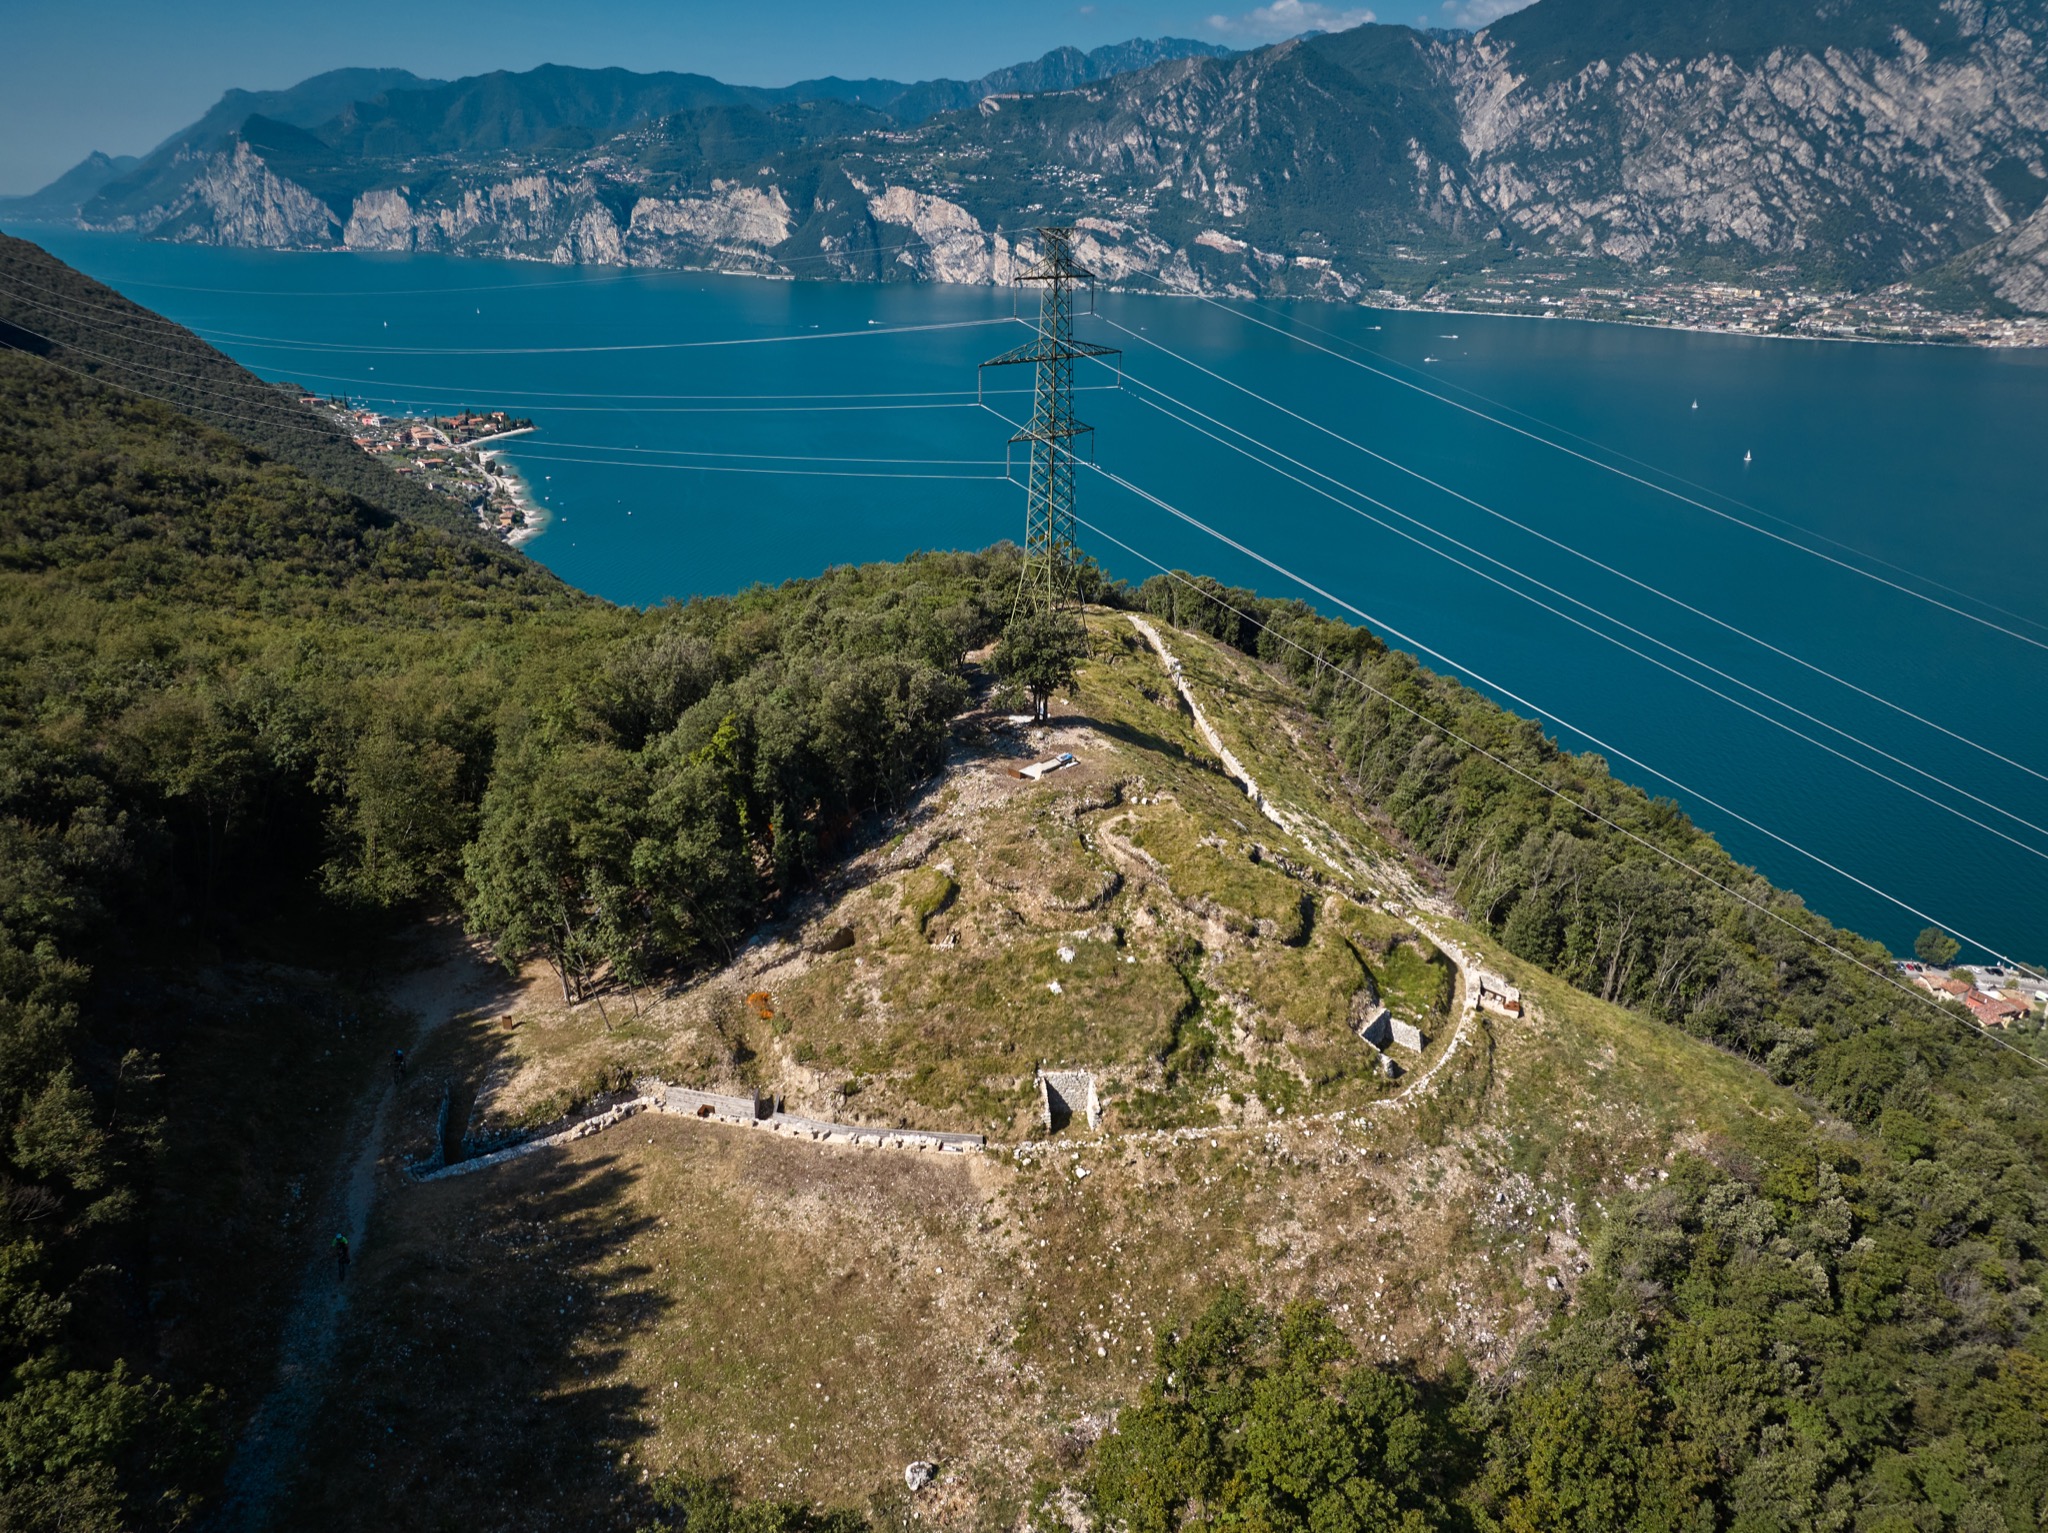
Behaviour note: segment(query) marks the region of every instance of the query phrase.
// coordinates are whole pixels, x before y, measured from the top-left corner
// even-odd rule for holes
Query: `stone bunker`
[[[1040,1099],[1040,1122],[1048,1131],[1059,1132],[1079,1115],[1091,1130],[1100,1126],[1101,1106],[1092,1072],[1081,1071],[1048,1071],[1040,1069],[1037,1074]]]

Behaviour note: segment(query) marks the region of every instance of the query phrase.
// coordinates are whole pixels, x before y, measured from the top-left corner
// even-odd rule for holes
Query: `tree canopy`
[[[1914,949],[1917,957],[1927,964],[1937,967],[1945,967],[1955,959],[1960,951],[1960,944],[1956,939],[1938,928],[1930,927],[1921,931],[1915,940]]]
[[[1124,1410],[1095,1455],[1090,1489],[1104,1523],[1136,1533],[1174,1533],[1191,1523],[1292,1533],[1423,1533],[1444,1523],[1442,1491],[1450,1470],[1444,1437],[1421,1409],[1414,1387],[1397,1376],[1361,1363],[1325,1307],[1299,1302],[1275,1315],[1228,1291],[1182,1332],[1167,1332],[1158,1342],[1154,1376],[1137,1404]]]
[[[1005,627],[992,659],[997,674],[1027,689],[1037,718],[1046,719],[1050,699],[1056,691],[1073,684],[1078,663],[1087,655],[1088,640],[1084,625],[1074,613],[1029,611],[1015,616]]]

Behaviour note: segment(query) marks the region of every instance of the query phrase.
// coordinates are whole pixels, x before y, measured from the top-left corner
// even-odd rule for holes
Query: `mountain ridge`
[[[67,171],[35,192],[18,196],[0,197],[0,212],[31,221],[67,220],[75,218],[84,202],[96,195],[102,187],[128,174],[142,162],[135,156],[112,156],[96,149]]]
[[[939,111],[970,106],[992,92],[1063,89],[1179,56],[1226,56],[1234,51],[1222,45],[1171,37],[1131,40],[1086,51],[1064,46],[1031,61],[999,68],[972,81],[814,78],[779,87],[734,86],[707,76],[673,72],[642,74],[614,67],[595,70],[545,64],[524,72],[501,70],[451,81],[420,77],[404,69],[352,67],[327,71],[281,90],[230,89],[201,116],[142,155],[116,157],[117,173],[95,179],[84,195],[140,167],[165,165],[238,131],[250,117],[265,117],[308,131],[331,122],[366,133],[392,110],[418,123],[436,97],[477,114],[476,94],[506,81],[549,82],[574,77],[645,82],[645,98],[608,128],[614,132],[642,118],[713,105],[776,105],[831,101],[889,107],[901,120],[920,121]],[[68,215],[77,209],[62,198],[83,171],[109,159],[98,151],[37,192],[0,202],[18,204],[18,216]],[[596,103],[586,99],[573,124],[587,131],[602,131],[606,121],[591,110]],[[505,146],[536,147],[508,136]],[[476,142],[437,147],[481,148]],[[392,103],[391,97],[429,98]]]
[[[84,205],[84,226],[195,241],[291,248],[418,249],[563,262],[695,267],[877,279],[1003,280],[1016,229],[1047,220],[1077,224],[1083,258],[1108,281],[1171,291],[1341,298],[1470,290],[1510,299],[1520,272],[1656,286],[1668,279],[1865,292],[1906,284],[1944,305],[1982,312],[2046,312],[2035,244],[2010,235],[2048,201],[2048,6],[2041,0],[1720,0],[1700,12],[1637,12],[1615,0],[1544,0],[1470,35],[1373,24],[1235,53],[1171,38],[1079,54],[1067,49],[970,83],[818,80],[767,92],[694,77],[548,68],[386,92],[303,130],[327,149],[271,150],[238,127],[174,140]]]

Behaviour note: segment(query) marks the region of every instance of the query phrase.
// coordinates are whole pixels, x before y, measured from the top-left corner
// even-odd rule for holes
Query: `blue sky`
[[[395,66],[442,78],[546,63],[696,71],[741,84],[779,84],[818,75],[970,78],[1066,44],[1089,48],[1134,37],[1189,36],[1249,47],[1315,28],[1334,30],[1373,19],[1431,25],[1477,25],[1528,0],[1375,0],[1375,5],[1278,0],[1255,8],[1242,0],[1064,0],[1050,4],[963,4],[958,0],[769,0],[745,5],[699,0],[495,0],[473,5],[397,0],[350,0],[334,6],[262,0],[5,0],[7,46],[0,53],[0,194],[33,191],[95,149],[139,154],[195,118],[228,87],[276,88],[342,65]]]

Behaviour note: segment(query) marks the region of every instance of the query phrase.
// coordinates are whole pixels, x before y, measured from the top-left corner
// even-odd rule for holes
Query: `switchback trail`
[[[272,1527],[323,1394],[334,1346],[347,1306],[348,1284],[338,1280],[328,1239],[333,1230],[346,1235],[353,1250],[360,1250],[377,1189],[379,1166],[398,1089],[380,1065],[375,1082],[357,1103],[343,1155],[331,1180],[304,1273],[280,1338],[276,1381],[246,1426],[229,1468],[223,1500],[210,1525],[219,1533],[255,1533]],[[392,1003],[416,1019],[409,1054],[456,1013],[503,996],[506,978],[453,928],[436,927],[423,945],[424,965],[405,975],[390,989]]]

